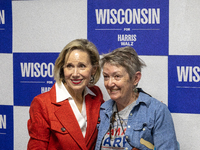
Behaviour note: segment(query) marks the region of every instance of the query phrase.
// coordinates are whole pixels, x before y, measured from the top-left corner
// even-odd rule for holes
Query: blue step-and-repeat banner
[[[169,56],[168,59],[168,106],[171,112],[176,113],[188,113],[199,114],[200,112],[200,83],[199,85],[200,79],[200,57],[198,56]]]
[[[12,15],[11,0],[1,0],[0,3],[0,39],[1,37],[0,44],[0,53],[12,53]]]
[[[200,113],[200,89],[199,85],[200,77],[199,73],[200,71],[200,61],[199,56],[183,56],[179,55],[173,56],[169,55],[169,0],[158,0],[150,1],[142,0],[126,1],[122,0],[114,1],[116,0],[104,1],[96,1],[88,0],[88,39],[94,42],[97,46],[100,51],[100,54],[106,53],[110,51],[119,47],[126,46],[132,46],[136,50],[139,55],[156,56],[168,56],[168,106],[171,112],[176,113]]]
[[[166,66],[168,71],[168,104],[169,110],[173,113],[185,113],[200,114],[200,84],[200,61],[199,56],[181,55],[169,55],[169,0],[133,0],[111,0],[107,1],[97,0],[87,0],[87,38],[97,46],[100,54],[106,53],[119,47],[127,46],[131,46],[136,50],[139,55],[146,56],[163,56],[168,58],[168,66]],[[14,149],[14,106],[25,106],[29,107],[34,97],[49,90],[55,82],[53,78],[53,70],[55,61],[59,54],[60,53],[39,53],[31,52],[27,53],[13,52],[12,47],[13,42],[12,23],[12,0],[0,0],[0,54],[12,54],[13,70],[13,96],[13,105],[0,105],[0,150]]]
[[[4,54],[7,53],[12,53],[12,13],[11,0],[1,0],[0,3],[0,53]],[[0,106],[0,148],[1,150],[5,150],[9,149],[9,150],[13,149],[13,137],[14,133],[13,126],[13,106],[1,105]],[[2,100],[5,97],[1,97]]]
[[[58,53],[13,53],[13,62],[14,82],[14,105],[17,106],[30,106],[32,99],[37,95],[41,93],[43,93],[50,90],[54,83],[53,73],[54,63],[57,57],[58,57]]]
[[[88,38],[96,44],[99,50],[103,53],[105,53],[118,47],[126,46],[130,46],[134,47],[137,51],[139,55],[168,55],[168,45],[169,7],[169,1],[167,0],[162,1],[160,0],[148,1],[144,0],[124,1],[124,0],[96,1],[88,0]]]

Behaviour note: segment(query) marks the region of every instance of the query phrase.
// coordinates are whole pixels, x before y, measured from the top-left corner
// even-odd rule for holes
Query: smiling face
[[[83,91],[88,84],[92,75],[94,74],[96,70],[95,69],[92,65],[89,57],[87,52],[81,51],[83,50],[76,49],[71,52],[68,58],[65,63],[64,68],[64,75],[66,84],[65,85],[70,94],[75,93],[82,94]]]
[[[103,67],[104,84],[111,99],[115,101],[119,104],[124,105],[122,104],[127,105],[131,102],[132,102],[133,98],[132,93],[133,95],[133,89],[135,85],[135,78],[132,78],[132,80],[130,80],[129,75],[125,69],[125,68],[121,66],[117,66],[109,64],[110,63],[105,63]]]

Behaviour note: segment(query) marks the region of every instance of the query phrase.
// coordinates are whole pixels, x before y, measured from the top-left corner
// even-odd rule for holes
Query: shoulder
[[[91,86],[93,87],[88,87],[95,95],[103,97],[102,93],[99,87],[97,86]]]
[[[95,86],[89,87],[88,87],[90,90],[96,94],[97,92],[97,94],[100,93],[101,93],[101,91],[99,87],[94,85]]]
[[[115,102],[111,99],[110,99],[106,101],[102,104],[101,109],[112,109],[113,105]]]
[[[153,97],[151,97],[151,107],[153,107],[157,110],[163,110],[167,109],[168,111],[168,106],[164,103],[160,101]]]
[[[50,103],[54,101],[55,99],[56,101],[56,94],[55,83],[50,90],[44,93],[42,93],[34,97],[32,102],[31,103],[32,106],[34,103]]]
[[[88,87],[100,100],[102,103],[104,102],[103,97],[103,95],[99,87],[94,85],[95,86],[89,87]]]
[[[147,105],[163,105],[164,107],[165,104],[155,98],[148,94],[141,92],[140,91],[138,100],[139,104],[141,102],[143,102]]]
[[[165,111],[167,110],[168,112],[168,108],[167,105],[153,97],[152,97],[149,95],[144,93],[140,93],[140,96],[139,103],[145,103],[145,104],[149,110],[158,112]]]

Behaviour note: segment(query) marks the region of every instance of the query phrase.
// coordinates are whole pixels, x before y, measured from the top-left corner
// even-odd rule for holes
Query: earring
[[[95,76],[91,75],[91,78],[89,83],[92,84],[94,83],[94,77]]]
[[[133,89],[133,90],[136,94],[138,91],[139,90],[135,87],[137,87],[136,85]]]

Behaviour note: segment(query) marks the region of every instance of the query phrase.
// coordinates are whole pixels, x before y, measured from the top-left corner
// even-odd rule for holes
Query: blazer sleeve
[[[45,105],[46,105],[43,101],[43,99],[38,96],[34,98],[31,104],[29,112],[30,116],[30,118],[28,121],[28,129],[30,137],[27,148],[29,150],[46,150],[48,146],[48,143],[50,135],[50,128],[49,124],[48,113]]]

